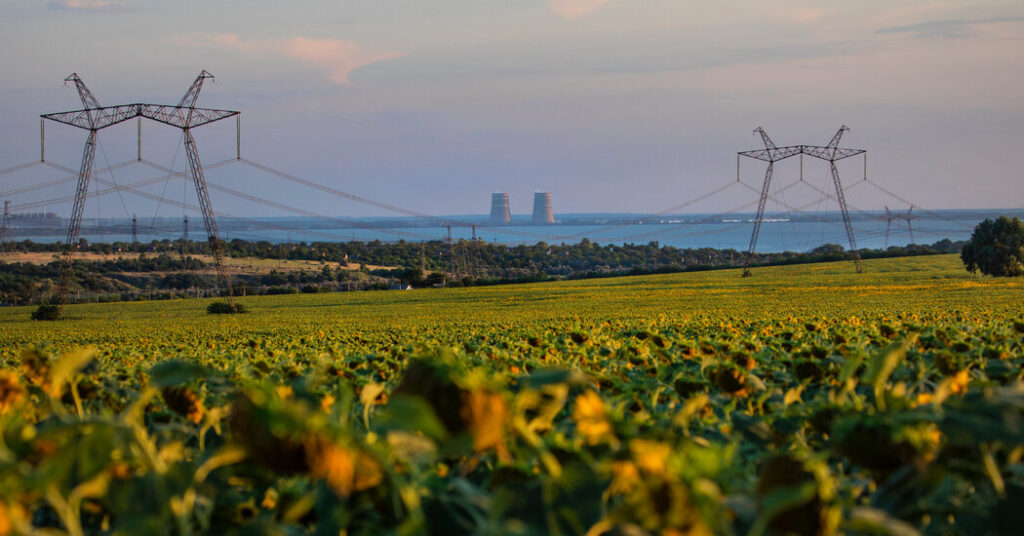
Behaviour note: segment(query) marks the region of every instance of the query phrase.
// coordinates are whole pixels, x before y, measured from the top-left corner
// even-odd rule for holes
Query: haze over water
[[[655,242],[663,246],[747,250],[755,215],[743,213],[725,215],[666,215],[657,217],[615,214],[556,215],[556,225],[531,225],[526,217],[514,217],[511,226],[493,226],[482,216],[449,216],[448,221],[465,222],[464,226],[452,225],[453,240],[471,239],[473,231],[471,225],[477,224],[476,236],[487,243],[532,244],[540,242],[574,244],[585,239],[598,244],[644,244]],[[222,238],[279,243],[365,241],[399,241],[446,240],[446,227],[411,218],[363,218],[352,220],[356,225],[338,225],[307,218],[259,218],[243,221],[226,218],[219,221]],[[929,244],[945,239],[955,241],[968,239],[975,225],[983,219],[1006,215],[1024,218],[1024,210],[961,211],[943,210],[917,214],[908,226],[905,220],[895,219],[888,230],[884,214],[855,214],[851,219],[858,248],[882,249],[888,246],[904,246],[912,243]],[[825,244],[838,244],[849,248],[839,212],[796,215],[768,213],[760,231],[757,252],[808,251]],[[85,221],[81,236],[91,242],[113,243],[131,241],[129,220]],[[154,221],[140,219],[138,237],[140,242],[182,238],[181,221],[169,219]],[[32,233],[14,231],[13,240],[30,239],[35,242],[64,241],[63,227],[54,227],[49,233],[36,228]],[[191,220],[189,238],[198,241],[204,236],[200,221]]]

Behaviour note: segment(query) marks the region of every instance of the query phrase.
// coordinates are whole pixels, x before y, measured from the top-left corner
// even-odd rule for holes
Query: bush
[[[1024,275],[1024,223],[1018,218],[1011,219],[1004,216],[994,221],[987,218],[976,227],[970,239],[961,249],[961,258],[969,272],[973,273],[977,271],[987,275],[1007,277]]]
[[[271,286],[267,288],[263,294],[270,295],[277,295],[294,294],[298,293],[298,289],[294,287]]]
[[[217,301],[209,304],[207,308],[208,314],[238,314],[246,312],[244,306],[238,303],[230,303]]]
[[[36,310],[31,313],[31,319],[36,320],[46,321],[59,320],[62,316],[62,307],[59,305],[40,305]]]

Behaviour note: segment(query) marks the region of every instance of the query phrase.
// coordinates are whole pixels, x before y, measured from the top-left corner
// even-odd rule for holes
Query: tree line
[[[384,242],[380,241],[274,243],[236,239],[222,243],[227,257],[319,261],[323,265],[318,269],[232,276],[239,293],[253,294],[378,289],[401,287],[459,286],[718,269],[742,266],[745,253],[733,249],[679,248],[652,242],[644,244],[601,245],[586,239],[574,244],[535,244],[510,245],[471,241]],[[89,243],[82,240],[78,251],[111,255],[134,254],[107,260],[73,262],[73,298],[85,301],[149,299],[209,295],[217,285],[214,277],[207,272],[213,267],[194,256],[209,253],[209,244],[202,241],[164,240],[145,243]],[[50,289],[58,274],[60,264],[55,255],[53,262],[42,264],[0,263],[0,294],[5,303],[30,303]],[[757,253],[752,257],[752,265],[774,265],[834,261],[852,258],[852,252],[836,244],[826,244],[810,251]],[[929,245],[892,246],[886,249],[861,249],[862,258],[958,253],[964,243],[944,239]],[[61,243],[35,243],[28,240],[8,244],[8,251],[60,253]],[[330,268],[335,265],[361,268],[357,269]]]

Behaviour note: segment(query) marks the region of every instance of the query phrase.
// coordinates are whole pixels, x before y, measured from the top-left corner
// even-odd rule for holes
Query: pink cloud
[[[612,0],[548,0],[549,9],[555,13],[567,19],[571,19],[576,18],[592,11]]]
[[[345,85],[349,84],[348,75],[357,68],[380,61],[402,57],[402,53],[390,51],[372,52],[366,50],[356,42],[337,39],[323,38],[298,38],[286,39],[283,43],[283,48],[286,55],[293,58],[307,61],[327,71],[332,81]]]
[[[402,57],[403,53],[392,51],[369,51],[357,42],[331,38],[309,38],[301,37],[273,40],[244,40],[237,34],[188,34],[174,38],[175,44],[208,48],[233,50],[248,55],[277,55],[306,62],[326,72],[331,81],[344,85],[350,85],[349,75],[356,69],[380,61]]]
[[[46,5],[51,9],[73,11],[125,11],[126,7],[106,1],[95,0],[91,1],[81,0],[61,0],[59,1],[51,1]]]

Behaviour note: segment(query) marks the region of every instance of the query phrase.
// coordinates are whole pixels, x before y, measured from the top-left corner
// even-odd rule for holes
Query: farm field
[[[231,274],[266,274],[272,271],[289,272],[320,270],[325,266],[333,270],[342,269],[355,270],[359,269],[359,264],[343,265],[337,262],[285,259],[266,259],[254,257],[224,257],[224,264]],[[60,255],[52,252],[0,252],[0,261],[10,263],[46,264],[60,261]],[[121,259],[138,259],[142,254],[132,252],[114,253],[79,252],[75,255],[76,260],[93,262],[114,261]],[[215,261],[212,255],[192,254],[190,256],[211,266]],[[384,266],[367,265],[367,269],[389,268]],[[202,272],[212,274],[216,272],[212,267]]]
[[[956,255],[870,260],[858,275],[850,262],[761,268],[748,279],[736,270],[476,288],[246,297],[244,316],[205,315],[206,299],[67,306],[68,322],[30,322],[30,308],[0,309],[0,535],[51,526],[71,534],[379,534],[969,534],[1013,534],[1024,506],[1024,348],[1024,284],[1019,280],[986,278],[966,273]]]

